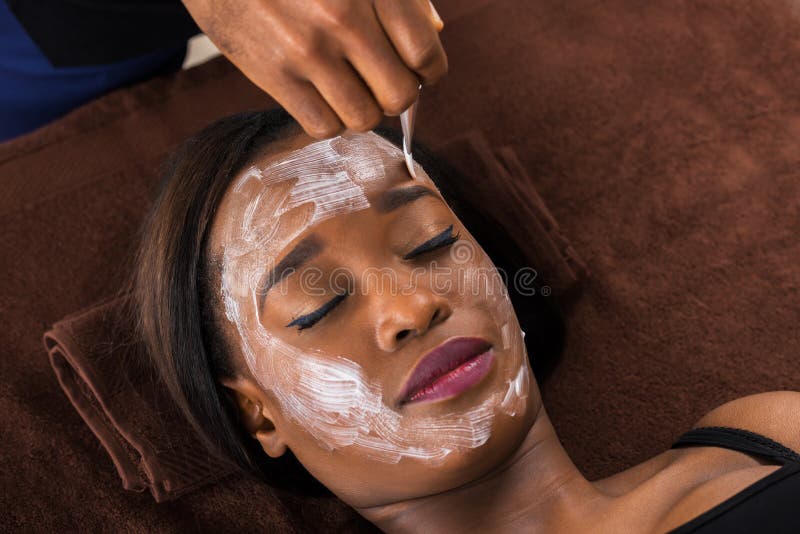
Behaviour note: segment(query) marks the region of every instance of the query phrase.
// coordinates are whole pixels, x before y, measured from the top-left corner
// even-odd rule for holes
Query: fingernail
[[[436,9],[433,4],[431,0],[429,0],[430,11],[433,18],[434,25],[436,26],[437,31],[441,31],[444,27],[444,23]]]

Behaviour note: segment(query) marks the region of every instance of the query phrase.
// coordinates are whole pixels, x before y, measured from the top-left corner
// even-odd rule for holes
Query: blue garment
[[[180,69],[186,52],[186,44],[123,61],[104,65],[56,68],[52,66],[23,28],[4,1],[0,0],[0,141],[6,140],[35,129],[65,114],[71,110],[111,90],[138,82],[148,78]]]

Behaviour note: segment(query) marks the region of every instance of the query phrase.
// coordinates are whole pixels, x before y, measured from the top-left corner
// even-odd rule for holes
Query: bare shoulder
[[[747,396],[728,402],[711,411],[694,424],[692,428],[705,427],[731,427],[758,433],[800,453],[800,392],[792,391],[774,391]],[[674,469],[683,469],[688,465],[690,469],[696,469],[695,460],[698,456],[694,448],[675,450],[668,450],[651,459],[604,479],[595,481],[596,486],[610,495],[621,495],[650,480],[656,480],[659,474],[672,473]]]
[[[782,444],[796,451],[800,451],[800,391],[774,391],[747,396],[728,402],[713,410],[699,420],[693,427],[721,426],[737,428],[761,434]]]
[[[776,465],[743,465],[731,461],[730,455],[721,449],[712,447],[704,451],[698,451],[693,448],[684,449],[680,461],[667,467],[673,478],[683,479],[685,488],[660,520],[658,531],[669,531],[719,504],[777,469]],[[800,392],[788,391],[776,391],[752,395],[731,401],[713,410],[699,420],[693,427],[731,427],[758,433],[796,451],[800,451]]]

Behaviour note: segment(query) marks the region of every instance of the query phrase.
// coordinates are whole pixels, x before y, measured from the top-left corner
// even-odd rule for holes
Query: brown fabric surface
[[[43,341],[59,383],[72,404],[100,441],[113,461],[125,489],[135,491],[149,490],[157,502],[166,502],[237,472],[236,467],[209,455],[188,423],[173,404],[135,330],[134,311],[130,296],[124,295],[97,304],[61,320],[45,333]],[[585,267],[562,233],[511,149],[505,148],[494,151],[477,131],[444,144],[440,151],[452,160],[461,162],[464,174],[464,193],[476,201],[485,193],[480,184],[491,184],[497,203],[488,207],[498,228],[505,233],[513,232],[522,221],[524,228],[519,234],[520,244],[533,243],[525,251],[528,264],[539,267],[555,297],[567,293],[585,278]],[[518,217],[507,217],[512,211]]]
[[[125,489],[135,491],[149,490],[157,502],[165,502],[220,479],[236,471],[235,467],[208,454],[191,427],[180,414],[160,380],[136,332],[131,299],[120,297],[99,304],[59,321],[44,336],[44,343],[60,385],[75,408],[103,445],[113,461]]]
[[[450,60],[450,75],[423,94],[417,126],[419,138],[429,144],[478,127],[494,146],[512,146],[554,216],[593,274],[568,318],[568,343],[563,359],[543,388],[546,407],[569,453],[589,478],[602,477],[656,454],[707,411],[727,400],[759,391],[798,387],[800,336],[800,18],[796,0],[609,1],[442,0],[436,4],[447,24],[443,36]],[[330,499],[296,499],[246,479],[227,479],[169,503],[155,504],[149,495],[120,491],[119,479],[107,454],[61,391],[41,347],[40,334],[57,319],[114,294],[126,270],[137,226],[151,198],[155,171],[174,144],[214,118],[237,110],[268,105],[268,100],[221,60],[188,72],[110,96],[23,140],[0,146],[0,315],[2,321],[0,470],[4,488],[0,500],[10,530],[120,530],[170,532],[203,530],[348,531],[367,528],[349,509]]]

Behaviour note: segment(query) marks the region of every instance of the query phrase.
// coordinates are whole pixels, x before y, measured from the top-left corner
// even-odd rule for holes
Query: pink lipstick
[[[412,371],[402,390],[400,404],[447,399],[458,395],[480,382],[490,372],[494,359],[494,353],[489,342],[479,337],[455,337],[448,340],[433,349],[421,358]]]

